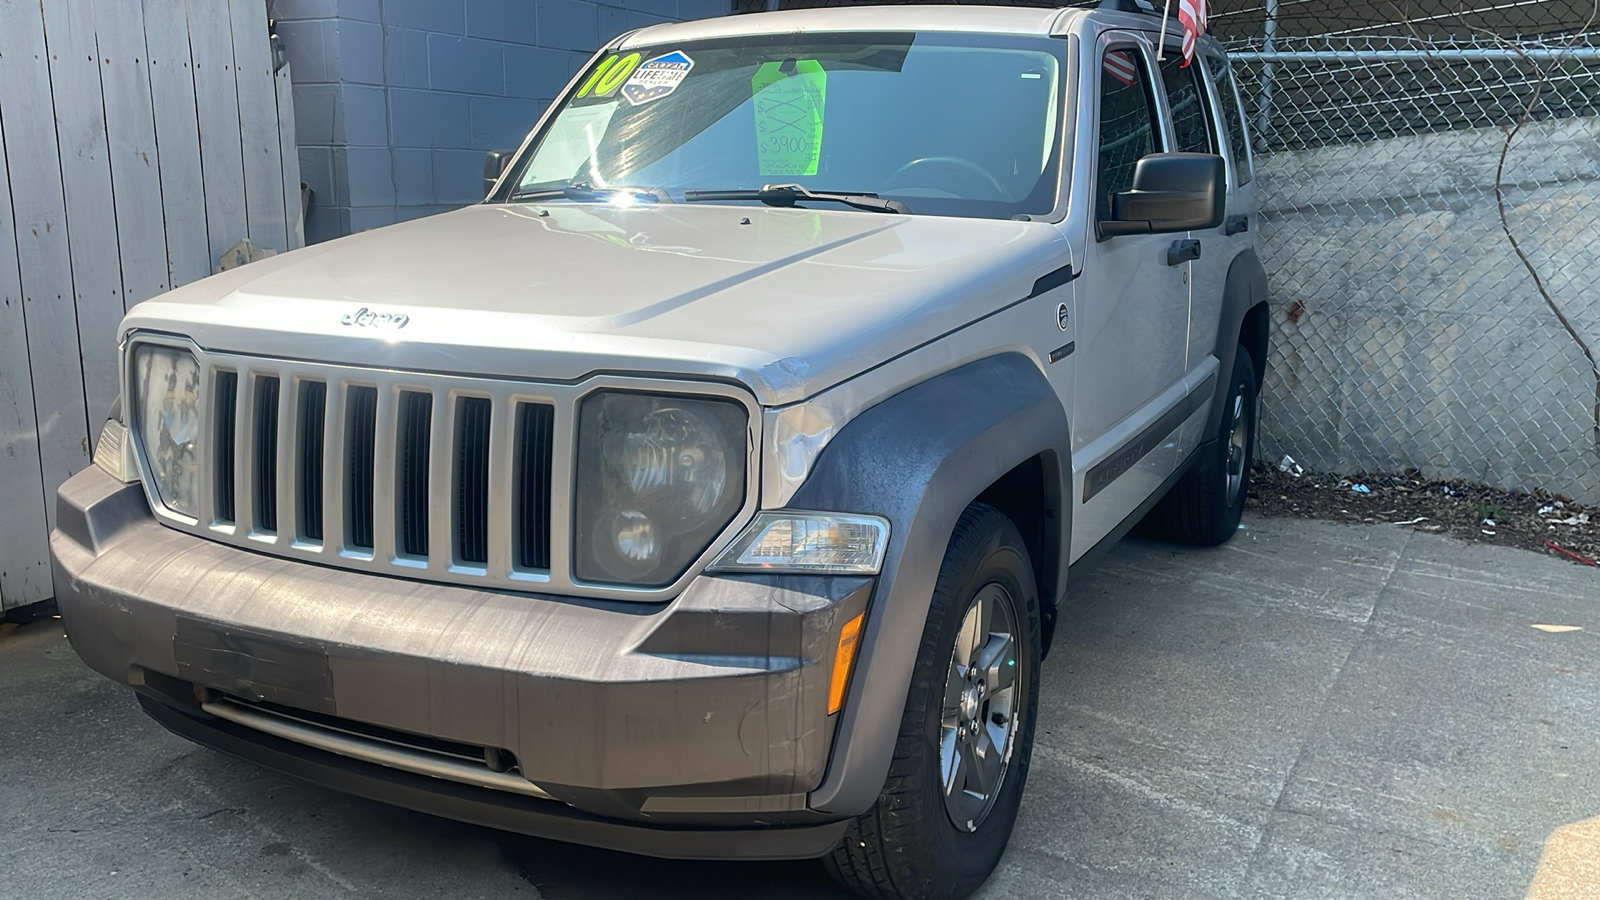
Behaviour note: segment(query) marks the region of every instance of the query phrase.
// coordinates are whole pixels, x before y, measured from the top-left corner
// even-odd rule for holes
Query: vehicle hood
[[[1028,295],[1036,277],[1069,263],[1066,243],[1056,227],[1043,223],[887,215],[867,212],[676,204],[629,207],[558,202],[545,205],[481,205],[331,241],[226,271],[134,307],[123,326],[186,334],[208,350],[356,365],[572,382],[596,372],[614,371],[737,379],[750,387],[765,406],[799,401]],[[366,315],[361,311],[405,318],[403,328]]]

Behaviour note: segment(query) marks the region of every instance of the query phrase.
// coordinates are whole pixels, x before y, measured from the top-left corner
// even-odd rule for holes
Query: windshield
[[[579,185],[589,193],[566,191],[567,198],[595,200],[616,186],[651,192],[656,199],[683,201],[685,191],[754,191],[770,185],[798,184],[812,191],[876,195],[902,202],[916,214],[1003,218],[1050,213],[1056,203],[1062,41],[1039,37],[916,33],[767,35],[663,45],[603,55],[578,81],[578,86],[519,163],[509,200]]]

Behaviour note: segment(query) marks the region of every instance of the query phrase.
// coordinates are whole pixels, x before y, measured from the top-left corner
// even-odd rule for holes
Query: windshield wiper
[[[672,202],[670,196],[662,189],[627,186],[594,187],[590,182],[574,182],[562,187],[533,189],[514,193],[508,198],[508,202],[561,198],[582,202],[600,202],[614,199],[620,195],[651,203]]]
[[[758,190],[689,190],[684,192],[684,201],[689,202],[757,200],[769,206],[782,207],[792,207],[798,201],[825,201],[839,203],[852,208],[870,211],[901,214],[911,214],[910,207],[898,201],[882,199],[871,193],[852,193],[812,191],[798,184],[767,185]]]

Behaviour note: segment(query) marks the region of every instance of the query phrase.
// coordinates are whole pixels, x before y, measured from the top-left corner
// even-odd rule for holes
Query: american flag
[[[1103,61],[1103,67],[1104,71],[1125,86],[1131,87],[1137,84],[1139,75],[1137,65],[1130,56],[1128,51],[1113,51],[1106,54]]]
[[[1207,16],[1206,0],[1179,0],[1178,9],[1178,18],[1184,33],[1182,44],[1183,67],[1187,67],[1192,62],[1195,44],[1199,35],[1205,32]]]

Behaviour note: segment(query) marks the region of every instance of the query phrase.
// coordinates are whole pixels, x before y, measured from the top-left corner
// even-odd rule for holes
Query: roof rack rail
[[[1160,15],[1161,11],[1156,5],[1148,0],[1099,0],[1097,8],[1103,10],[1146,14],[1151,15]]]

